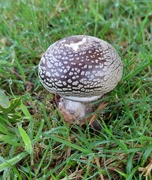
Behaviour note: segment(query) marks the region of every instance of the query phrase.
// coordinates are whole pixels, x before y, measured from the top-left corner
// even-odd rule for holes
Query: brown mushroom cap
[[[114,48],[108,43],[102,40],[95,37],[82,35],[77,35],[64,38],[52,44],[43,55],[39,64],[39,77],[41,82],[47,90],[53,93],[61,96],[68,99],[78,101],[93,101],[97,99],[115,88],[118,83],[122,77],[123,67],[121,60],[118,54]]]

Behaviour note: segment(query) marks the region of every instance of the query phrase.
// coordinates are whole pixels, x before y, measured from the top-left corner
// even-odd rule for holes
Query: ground
[[[0,4],[0,100],[0,179],[7,180],[15,179],[52,180],[80,179],[87,180],[105,180],[109,179],[114,180],[122,179],[133,180],[151,179],[152,173],[152,73],[152,1],[114,0],[51,0],[35,0],[31,1],[27,0],[10,1],[0,1]],[[56,107],[54,95],[47,92],[39,82],[37,70],[38,64],[42,55],[50,44],[64,37],[78,34],[82,34],[95,36],[104,40],[113,45],[119,54],[123,62],[124,66],[123,78],[116,88],[97,102],[100,104],[107,103],[107,106],[103,109],[98,111],[94,117],[101,123],[101,131],[95,130],[87,124],[81,127],[74,124],[69,126],[65,122],[62,116]]]

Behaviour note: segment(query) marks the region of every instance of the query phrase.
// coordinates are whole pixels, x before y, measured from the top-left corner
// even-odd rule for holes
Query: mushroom
[[[74,36],[66,37],[52,44],[43,55],[40,61],[38,69],[39,77],[41,82],[46,89],[51,93],[56,94],[60,96],[60,100],[58,104],[58,107],[65,120],[70,123],[74,122],[78,124],[84,123],[85,116],[90,112],[94,111],[94,107],[91,102],[95,101],[115,88],[118,83],[121,79],[123,70],[123,66],[120,58],[118,54],[114,48],[107,42],[95,37],[83,35],[76,35]]]

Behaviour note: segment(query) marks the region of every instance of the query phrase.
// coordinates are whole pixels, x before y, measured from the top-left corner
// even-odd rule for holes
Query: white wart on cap
[[[51,45],[43,55],[39,64],[39,76],[41,82],[47,90],[62,97],[70,100],[84,102],[93,101],[99,98],[110,91],[114,89],[122,77],[123,67],[121,60],[118,54],[114,48],[108,43],[102,40],[91,36],[78,35],[74,36],[67,37],[58,41]]]

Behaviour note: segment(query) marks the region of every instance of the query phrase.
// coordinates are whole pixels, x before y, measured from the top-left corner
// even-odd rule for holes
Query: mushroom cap
[[[52,44],[46,51],[43,55],[40,61],[38,71],[40,80],[43,85],[46,89],[52,93],[60,95],[61,97],[76,101],[92,101],[96,100],[105,94],[114,89],[122,77],[123,67],[121,60],[118,54],[114,48],[108,43],[98,38],[90,36],[80,35],[76,35],[74,36],[66,37]]]

